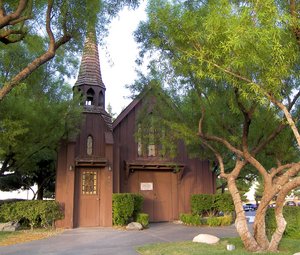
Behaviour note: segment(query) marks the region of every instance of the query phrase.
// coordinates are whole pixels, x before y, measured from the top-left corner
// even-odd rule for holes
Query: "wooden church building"
[[[73,89],[79,91],[85,99],[85,104],[83,110],[83,120],[80,127],[80,131],[75,140],[62,142],[58,155],[56,182],[56,200],[62,205],[65,215],[64,219],[57,222],[57,226],[67,228],[103,226],[112,226],[112,194],[129,192],[138,193],[144,196],[143,212],[148,213],[152,222],[171,221],[178,219],[180,213],[190,212],[190,198],[191,194],[210,193],[215,193],[215,176],[210,169],[209,161],[189,158],[188,154],[183,142],[178,142],[178,153],[176,158],[161,157],[157,149],[159,144],[152,143],[145,146],[135,137],[138,130],[138,115],[151,95],[151,91],[138,97],[124,109],[112,124],[110,115],[105,111],[105,87],[101,75],[97,41],[93,34],[89,34],[86,39],[78,78]]]

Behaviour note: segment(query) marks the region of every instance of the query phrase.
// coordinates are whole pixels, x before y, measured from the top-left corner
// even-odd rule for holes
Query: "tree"
[[[0,189],[7,191],[15,190],[21,188],[26,189],[30,189],[32,185],[38,184],[37,199],[43,199],[43,192],[52,188],[53,193],[53,184],[55,180],[55,174],[56,150],[61,139],[66,139],[72,137],[77,131],[79,123],[81,119],[81,109],[77,95],[72,99],[72,92],[70,86],[64,82],[64,75],[69,71],[64,66],[64,60],[61,58],[56,58],[36,71],[30,76],[18,87],[13,91],[1,102],[0,117]],[[26,52],[22,45],[9,45],[5,53],[2,53],[3,59],[14,54],[14,58],[10,61],[5,61],[1,62],[0,80],[14,75],[14,68],[11,68],[11,63],[17,63],[24,59],[31,57],[22,53]],[[59,74],[56,70],[62,70]]]
[[[15,75],[0,85],[0,102],[16,86],[38,68],[52,59],[56,55],[58,51],[63,51],[67,52],[73,49],[73,54],[82,43],[82,39],[88,26],[95,27],[98,16],[99,23],[98,30],[105,31],[105,25],[109,22],[110,18],[116,16],[119,10],[126,5],[130,7],[137,7],[139,0],[126,0],[120,1],[102,0],[76,0],[72,1],[44,0],[39,1],[27,0],[20,0],[18,1],[0,1],[0,43],[5,44],[3,49],[5,50],[6,45],[18,43],[19,44],[25,44],[35,50],[30,53],[33,57],[27,62],[23,62]],[[61,47],[68,43],[68,47]],[[37,37],[41,40],[36,41]]]
[[[293,1],[288,4],[282,1],[170,1],[153,0],[148,3],[148,20],[141,24],[136,34],[137,41],[142,43],[141,56],[147,51],[159,51],[160,56],[158,69],[167,75],[168,81],[174,82],[179,89],[178,98],[192,98],[195,103],[193,108],[190,107],[184,116],[190,116],[195,120],[192,128],[184,123],[176,123],[175,119],[170,119],[170,124],[187,142],[192,139],[198,139],[212,154],[219,165],[222,178],[226,179],[229,190],[233,198],[236,212],[236,228],[247,250],[252,251],[276,251],[286,225],[282,212],[286,195],[293,189],[300,186],[300,167],[299,156],[300,136],[297,128],[299,109],[297,101],[299,97],[299,58],[298,21],[297,17],[300,6]],[[253,236],[249,231],[243,209],[241,197],[237,185],[237,177],[246,172],[248,167],[255,170],[263,178],[264,189],[253,227]],[[270,240],[267,237],[265,229],[265,215],[269,202],[277,196],[275,212],[277,227]],[[234,163],[231,171],[225,171],[225,159]],[[169,77],[176,76],[175,80]]]

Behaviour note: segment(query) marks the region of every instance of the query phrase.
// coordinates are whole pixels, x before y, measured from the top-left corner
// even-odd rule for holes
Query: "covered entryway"
[[[75,204],[76,208],[76,227],[85,227],[100,226],[100,182],[101,184],[100,177],[100,169],[92,168],[82,168],[78,169],[77,176],[76,180],[77,200]]]
[[[146,162],[136,161],[134,162],[127,163],[126,167],[128,179],[127,188],[127,192],[131,192],[140,193],[144,198],[143,212],[148,213],[150,222],[171,221],[178,218],[178,186],[184,167],[183,165],[176,165],[176,173],[174,170],[175,164],[158,162],[160,164],[153,162]]]

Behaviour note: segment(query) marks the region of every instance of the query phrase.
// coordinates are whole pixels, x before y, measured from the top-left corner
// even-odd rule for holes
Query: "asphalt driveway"
[[[150,243],[179,241],[190,240],[195,236],[201,233],[212,234],[221,238],[224,237],[231,237],[238,236],[234,226],[222,227],[191,227],[170,223],[156,223],[151,225],[148,229],[140,231],[128,231],[111,228],[80,228],[69,230],[67,230],[61,234],[50,238],[16,245],[0,247],[0,254],[10,255],[14,254],[31,255],[45,254],[50,255],[54,254],[69,255],[97,255],[111,255],[130,255],[139,254],[135,251],[135,247]]]

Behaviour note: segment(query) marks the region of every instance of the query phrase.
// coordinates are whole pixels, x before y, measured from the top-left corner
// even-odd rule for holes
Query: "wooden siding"
[[[61,145],[58,155],[58,159],[56,181],[56,199],[63,207],[65,215],[64,219],[56,222],[57,227],[73,228],[80,226],[80,222],[84,222],[83,224],[89,225],[88,221],[81,221],[77,218],[80,217],[78,212],[79,210],[81,186],[79,180],[81,166],[76,167],[76,162],[91,162],[91,166],[87,165],[87,169],[99,171],[99,190],[100,194],[99,201],[99,220],[97,224],[99,226],[112,226],[112,194],[113,178],[112,174],[113,162],[113,142],[111,132],[105,121],[100,114],[92,113],[84,113],[84,117],[80,129],[81,130],[74,142],[66,142]],[[90,134],[93,138],[93,151],[91,155],[87,155],[87,138]],[[95,165],[92,162],[100,162],[101,166]]]
[[[192,194],[205,193],[215,193],[215,175],[210,171],[209,160],[190,159],[183,142],[179,142],[178,147],[179,154],[174,160],[168,160],[178,164],[185,164],[183,175],[181,176],[177,173],[170,173],[173,180],[169,186],[164,188],[165,192],[169,192],[171,195],[172,204],[171,208],[172,212],[169,220],[178,219],[180,213],[186,213],[190,212],[190,197]],[[114,142],[114,192],[140,192],[139,187],[139,170],[137,170],[133,173],[129,173],[129,178],[127,175],[125,169],[125,162],[137,161],[141,159],[137,154],[137,144],[134,136],[136,129],[136,120],[139,110],[143,105],[143,99],[139,101],[133,101],[132,105],[129,105],[128,107],[113,124]],[[169,159],[160,159],[153,157],[143,158],[143,160],[156,161],[160,161],[164,162]],[[157,176],[153,170],[147,170],[150,175]],[[160,178],[166,178],[162,174]],[[147,171],[141,169],[140,171]],[[153,214],[151,211],[149,215]]]

